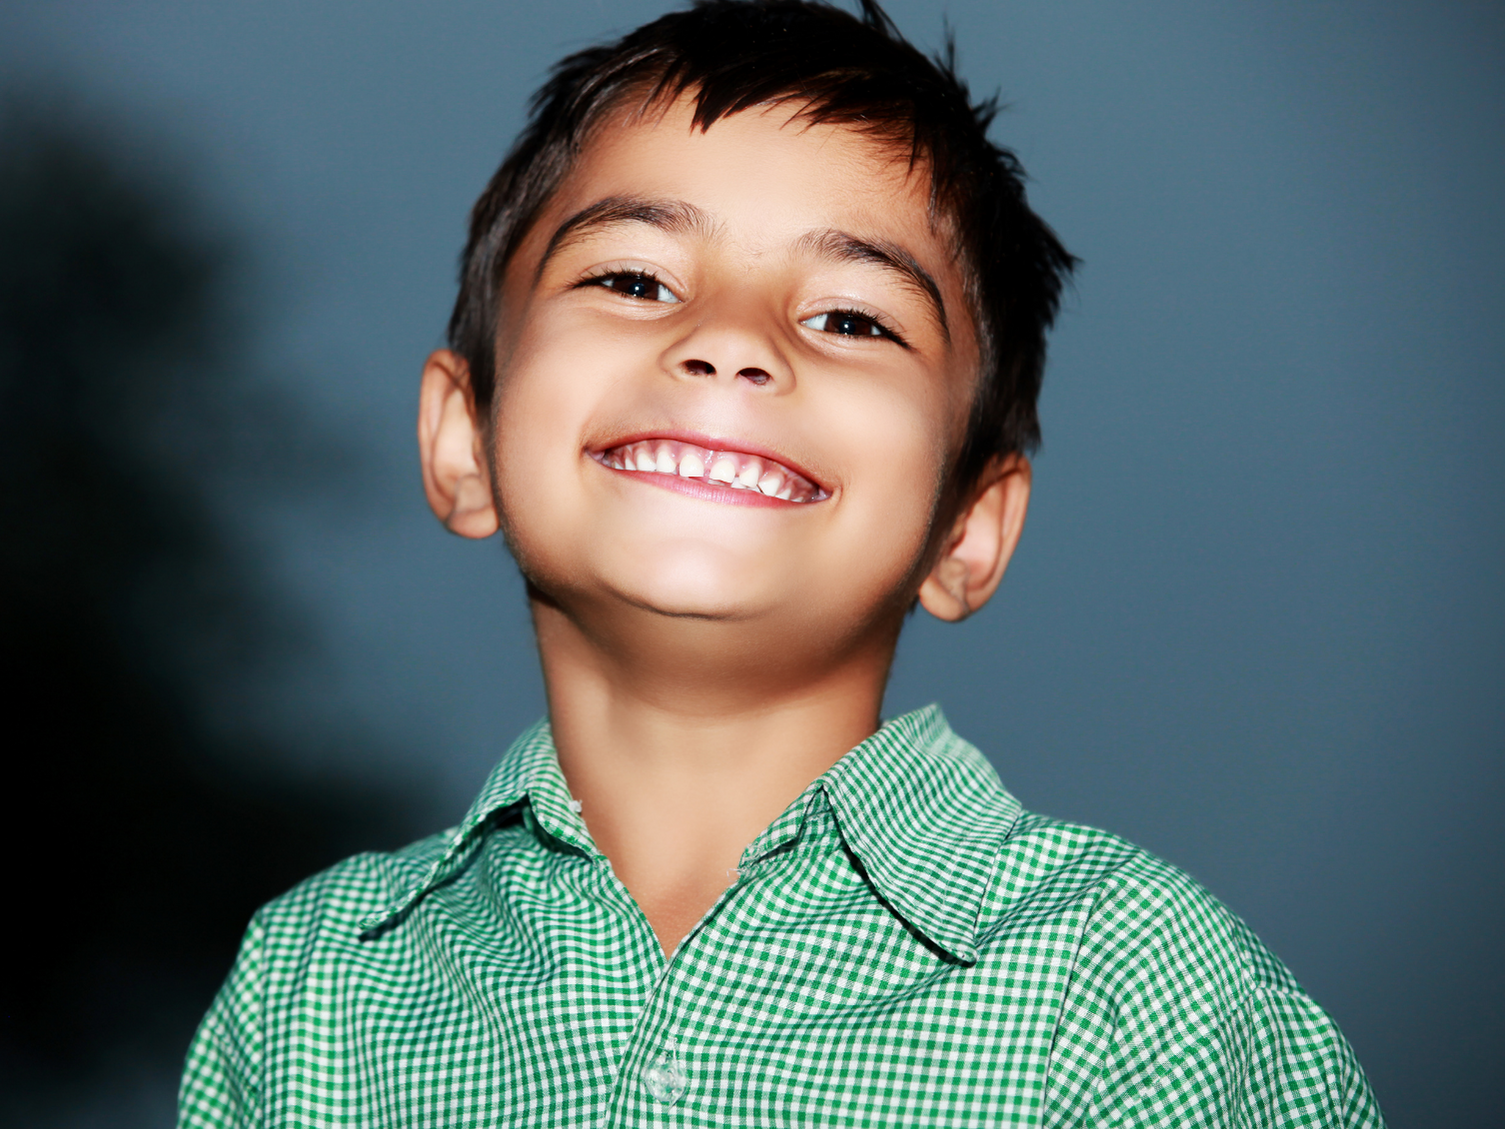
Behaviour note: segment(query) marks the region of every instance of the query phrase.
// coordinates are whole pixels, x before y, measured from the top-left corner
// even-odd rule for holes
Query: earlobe
[[[425,494],[432,510],[451,532],[470,538],[486,538],[498,530],[498,519],[492,496],[482,422],[478,418],[466,362],[452,351],[443,348],[430,355],[423,369],[418,418],[418,436]]]
[[[970,502],[958,516],[939,555],[919,588],[919,602],[933,615],[945,621],[960,621],[982,607],[998,588],[1023,530],[1033,473],[1026,457],[1016,454],[991,464],[981,477]]]

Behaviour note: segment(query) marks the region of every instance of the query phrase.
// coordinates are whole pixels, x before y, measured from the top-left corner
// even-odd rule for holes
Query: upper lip
[[[806,479],[823,493],[828,495],[832,492],[827,484],[800,463],[774,449],[740,439],[713,436],[697,432],[674,429],[649,429],[620,435],[590,447],[589,451],[594,456],[599,456],[612,449],[650,440],[667,440],[696,445],[713,451],[754,456],[777,463]]]

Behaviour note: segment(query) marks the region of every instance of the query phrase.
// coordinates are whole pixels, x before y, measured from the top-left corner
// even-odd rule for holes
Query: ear
[[[921,604],[933,615],[945,621],[959,621],[982,607],[998,588],[1023,529],[1032,480],[1032,468],[1026,457],[1016,454],[988,465],[967,504],[955,521],[933,567],[922,582],[918,593]]]
[[[482,422],[478,419],[468,366],[460,356],[445,348],[432,353],[425,363],[420,390],[418,434],[424,489],[433,512],[452,533],[471,538],[486,538],[498,530],[498,518],[490,489],[489,470]]]

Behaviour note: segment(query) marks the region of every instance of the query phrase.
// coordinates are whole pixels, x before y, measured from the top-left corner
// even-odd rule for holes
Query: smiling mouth
[[[645,439],[590,453],[597,461],[614,470],[675,477],[797,504],[821,501],[829,496],[827,492],[804,476],[771,458],[729,450],[717,450],[678,440]]]

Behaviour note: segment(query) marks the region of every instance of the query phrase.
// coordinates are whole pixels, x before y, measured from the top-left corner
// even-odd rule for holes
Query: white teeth
[[[707,476],[709,480],[729,484],[733,482],[737,476],[738,469],[735,458],[724,454],[715,458]]]
[[[694,445],[668,440],[644,440],[603,451],[596,457],[607,467],[618,470],[673,475],[688,479],[697,479],[742,490],[755,490],[767,497],[803,503],[825,497],[809,480],[769,460],[746,454],[710,451]]]

